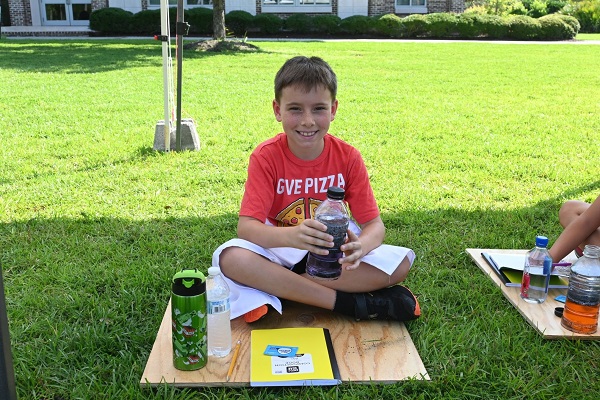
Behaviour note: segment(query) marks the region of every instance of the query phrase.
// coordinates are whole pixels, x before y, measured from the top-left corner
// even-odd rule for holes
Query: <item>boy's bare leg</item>
[[[230,279],[281,298],[331,310],[334,308],[336,296],[335,290],[321,285],[303,277],[249,250],[237,247],[231,247],[224,250],[220,256],[220,264],[222,272]]]
[[[575,220],[581,216],[590,206],[591,204],[582,201],[576,200],[570,200],[565,202],[559,211],[559,221],[564,229]],[[587,243],[588,244],[600,245],[600,228],[598,228],[587,238],[579,246],[582,251]]]
[[[398,283],[404,281],[410,269],[410,262],[406,256],[393,273],[389,275],[378,269],[366,263],[362,262],[356,270],[342,270],[341,276],[336,280],[317,280],[305,274],[302,275],[307,279],[315,281],[324,286],[334,289],[352,293],[370,292],[376,290],[385,288]]]
[[[220,257],[221,269],[226,276],[235,281],[260,290],[275,296],[302,303],[332,310],[336,299],[336,290],[352,293],[368,292],[384,288],[404,280],[410,268],[410,262],[406,257],[391,276],[368,264],[362,263],[357,269],[349,271],[343,270],[339,280],[317,280],[305,274],[299,275],[249,250],[237,247],[231,247],[224,250]]]

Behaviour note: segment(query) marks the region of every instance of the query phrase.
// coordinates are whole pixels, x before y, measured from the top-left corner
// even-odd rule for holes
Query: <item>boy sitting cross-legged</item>
[[[405,287],[397,284],[405,279],[415,258],[414,252],[407,248],[382,244],[385,232],[364,162],[358,150],[327,132],[338,108],[336,75],[327,63],[318,57],[299,57],[287,60],[276,75],[273,109],[277,121],[282,124],[283,132],[259,145],[250,156],[247,180],[239,214],[238,236],[219,247],[213,255],[213,265],[219,266],[231,285],[237,285],[236,291],[248,287],[281,298],[339,312],[359,320],[376,319],[406,321],[419,318],[420,310],[416,297]],[[336,280],[318,280],[306,274],[305,267],[308,252],[326,255],[334,240],[326,231],[325,225],[311,218],[315,206],[324,201],[329,186],[339,186],[345,190],[345,199],[352,215],[347,242],[340,247],[345,256],[339,260],[343,267],[341,276]],[[240,303],[232,307],[232,319],[245,312],[248,323],[266,313],[267,306],[245,310],[243,294],[231,301]]]

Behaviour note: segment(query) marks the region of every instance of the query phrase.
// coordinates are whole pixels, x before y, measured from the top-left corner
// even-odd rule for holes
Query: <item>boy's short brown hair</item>
[[[331,92],[332,100],[336,100],[337,88],[337,79],[335,74],[329,65],[323,59],[314,56],[312,57],[298,56],[287,60],[277,73],[275,79],[275,99],[279,103],[282,91],[285,87],[292,86],[298,86],[308,92],[314,88],[320,86],[327,88]]]

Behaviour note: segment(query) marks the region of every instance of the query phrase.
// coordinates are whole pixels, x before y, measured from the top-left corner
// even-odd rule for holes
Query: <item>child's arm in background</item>
[[[560,222],[565,228],[553,245],[550,250],[550,254],[556,263],[565,257],[574,249],[578,246],[588,244],[600,245],[600,196],[591,204],[578,201],[569,201],[564,204],[560,211],[559,216]]]

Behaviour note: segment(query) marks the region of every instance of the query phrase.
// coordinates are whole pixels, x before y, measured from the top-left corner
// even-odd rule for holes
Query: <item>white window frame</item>
[[[187,0],[184,0],[184,7],[189,8],[202,7],[212,9],[213,7],[212,0],[207,0],[211,3],[209,4],[203,4],[205,0],[198,0],[196,1],[200,4],[188,4]],[[156,9],[160,8],[160,4],[161,0],[148,0],[148,9]],[[172,7],[177,6],[177,0],[169,0],[169,7]],[[157,3],[158,4],[152,4],[151,1],[153,1]]]
[[[311,4],[303,4],[303,0],[266,0],[262,0],[262,13],[332,13],[332,0],[309,0]],[[276,3],[279,1],[279,4]]]
[[[397,0],[395,2],[395,12],[398,14],[423,14],[427,13],[427,0],[424,1],[425,5],[420,5],[416,4],[418,0],[410,0],[410,5],[399,5]]]

